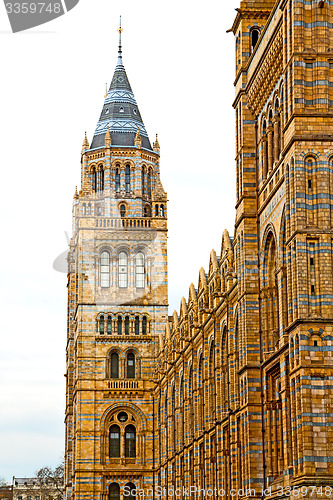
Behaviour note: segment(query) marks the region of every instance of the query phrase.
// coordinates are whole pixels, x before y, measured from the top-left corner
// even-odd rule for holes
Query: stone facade
[[[162,498],[173,497],[168,489],[194,486],[204,489],[220,488],[220,496],[287,498],[294,488],[293,496],[321,499],[333,495],[333,225],[333,151],[332,138],[333,98],[332,82],[333,62],[333,6],[331,1],[268,0],[242,0],[231,30],[236,38],[236,77],[235,82],[237,203],[234,237],[224,232],[219,256],[212,250],[207,273],[201,267],[197,287],[190,285],[188,297],[167,321],[166,224],[166,197],[159,180],[159,149],[156,142],[152,152],[134,143],[132,147],[113,149],[106,134],[105,147],[91,151],[86,140],[82,156],[82,188],[74,201],[74,233],[71,244],[69,282],[66,439],[67,498],[112,499],[123,498],[123,485],[130,484],[136,488],[163,487]],[[138,219],[156,231],[157,246],[146,249],[145,259],[154,254],[157,265],[145,268],[148,282],[157,283],[138,297],[134,285],[124,293],[119,288],[119,248],[132,255],[132,281],[135,277],[134,255],[148,231],[137,231]],[[125,458],[126,439],[122,437],[120,458],[112,458],[111,444],[118,442],[110,430],[116,423],[123,437],[125,427],[116,415],[125,410],[137,428],[136,458]],[[124,174],[128,163],[136,180],[133,198],[115,190],[117,163]],[[112,284],[106,293],[100,286],[101,254],[105,249],[112,257],[109,271]],[[104,171],[105,187],[103,194],[92,189],[92,169]],[[141,169],[151,168],[154,187],[150,197],[145,197]],[[117,379],[110,378],[110,353],[119,352],[120,372]],[[147,315],[147,337],[133,335],[136,319]],[[136,355],[135,380],[125,378],[128,352]],[[108,200],[102,216],[83,214],[83,203],[90,203],[90,210],[98,210],[99,199]],[[128,318],[128,338],[118,335],[118,319]],[[119,206],[124,202],[133,211],[131,217],[119,217]],[[155,212],[154,203],[165,208]],[[145,202],[147,206],[146,217],[142,217]],[[108,336],[108,316],[112,326]]]

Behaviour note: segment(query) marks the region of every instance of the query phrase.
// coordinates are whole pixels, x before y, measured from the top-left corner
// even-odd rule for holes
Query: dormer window
[[[119,111],[120,113],[124,113],[124,108],[122,107],[120,107]]]
[[[106,108],[105,113],[105,114],[109,114],[109,108]]]
[[[134,109],[133,110],[134,115],[137,115],[137,111],[138,110]]]

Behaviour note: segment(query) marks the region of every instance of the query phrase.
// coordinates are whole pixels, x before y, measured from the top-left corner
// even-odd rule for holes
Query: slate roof
[[[105,99],[102,111],[94,135],[91,145],[91,149],[104,147],[105,137],[108,125],[110,132],[112,146],[127,146],[134,147],[134,140],[138,127],[142,140],[142,147],[151,150],[153,150],[132,90],[124,67],[122,61],[122,55],[121,40],[120,38],[118,56],[118,61],[111,84]]]

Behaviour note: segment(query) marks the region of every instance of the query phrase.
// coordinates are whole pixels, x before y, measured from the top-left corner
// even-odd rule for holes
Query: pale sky
[[[168,196],[169,314],[178,309],[181,297],[188,298],[188,289],[191,282],[197,287],[199,267],[208,268],[210,251],[213,247],[219,255],[223,230],[227,228],[232,236],[235,217],[235,177],[234,114],[232,104],[234,93],[234,36],[225,32],[232,25],[240,0],[174,1],[167,2],[123,0],[80,0],[79,5],[66,15],[39,28],[16,34],[11,33],[4,5],[0,4],[1,77],[0,84],[1,196],[1,258],[0,443],[0,475],[11,482],[12,476],[29,477],[42,466],[58,464],[64,449],[65,364],[66,328],[66,275],[55,272],[52,267],[53,260],[66,249],[65,231],[71,234],[71,207],[75,187],[80,181],[80,153],[85,130],[90,142],[103,105],[106,82],[110,83],[117,60],[118,22],[121,13],[123,29],[123,61],[151,142],[158,132],[161,149],[161,179]]]

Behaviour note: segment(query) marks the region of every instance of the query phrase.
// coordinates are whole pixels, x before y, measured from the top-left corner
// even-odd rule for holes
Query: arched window
[[[203,377],[203,356],[201,355],[198,367],[198,394],[199,416],[199,430],[202,431],[204,427],[204,398]]]
[[[145,183],[145,173],[143,168],[142,171],[141,179],[142,187],[142,195],[144,196],[146,194]]]
[[[130,166],[128,165],[126,166],[125,175],[125,187],[126,193],[130,193]]]
[[[136,430],[134,426],[132,425],[128,425],[125,429],[125,458],[135,458],[136,456]]]
[[[118,259],[119,265],[119,287],[122,288],[126,288],[127,286],[127,255],[124,251],[119,254],[119,261]]]
[[[210,349],[209,362],[209,402],[210,418],[214,421],[216,415],[215,384],[215,358],[214,343],[213,341]]]
[[[149,170],[148,175],[147,181],[148,187],[148,195],[150,198],[152,191],[152,179],[151,170]]]
[[[110,287],[110,257],[108,252],[104,251],[101,255],[101,268],[100,272],[101,276],[101,287],[106,288]]]
[[[110,335],[112,334],[112,320],[111,316],[108,316],[107,325],[107,334]]]
[[[103,191],[104,189],[104,172],[103,168],[101,168],[100,173],[100,190]]]
[[[122,317],[120,316],[118,316],[117,323],[117,331],[118,335],[122,335]]]
[[[155,205],[155,217],[158,217],[159,213],[159,206],[157,205]]]
[[[118,484],[114,483],[112,483],[109,487],[108,500],[120,500],[120,488]]]
[[[145,335],[147,334],[147,318],[145,315],[142,320],[142,334]]]
[[[139,335],[139,318],[137,315],[135,318],[135,335]]]
[[[99,320],[99,330],[101,335],[104,334],[104,316],[101,316]]]
[[[127,374],[127,378],[135,378],[135,357],[134,353],[129,353],[127,356],[126,364]]]
[[[118,425],[113,425],[110,427],[109,436],[109,454],[110,458],[120,458],[120,429]]]
[[[115,184],[116,192],[119,193],[120,191],[120,172],[119,168],[116,169],[115,178]]]
[[[251,44],[252,52],[257,44],[258,40],[260,36],[260,30],[258,28],[254,28],[251,32],[251,38],[252,46]]]
[[[127,315],[125,318],[125,335],[129,335],[129,318]]]
[[[123,219],[126,215],[126,207],[123,203],[121,206],[120,204],[120,214]]]
[[[125,487],[129,493],[127,497],[130,500],[134,500],[136,497],[136,488],[134,484],[130,482],[126,484]]]
[[[136,287],[139,288],[144,288],[145,284],[145,261],[144,254],[141,252],[136,255]]]
[[[118,353],[114,352],[112,352],[110,358],[110,377],[116,379],[120,378],[119,377],[119,357]]]
[[[95,167],[93,167],[91,171],[92,190],[96,192],[97,186],[97,175]]]
[[[228,369],[229,371],[228,362],[228,334],[226,326],[223,331],[222,338],[221,361],[222,380],[221,381],[221,392],[222,412],[226,412],[229,406],[228,401]]]
[[[160,209],[160,216],[163,217],[164,217],[164,206],[165,205],[161,204]]]
[[[83,215],[86,215],[86,203],[83,203]]]

